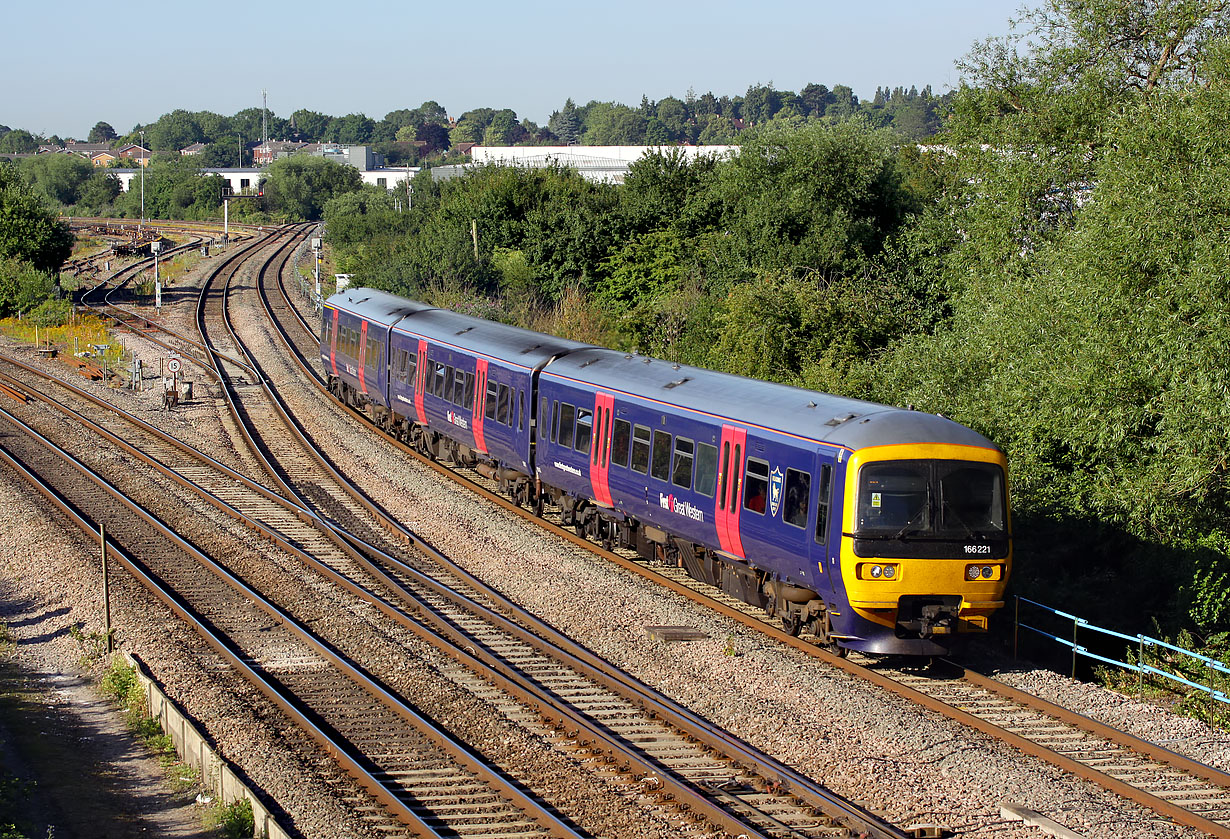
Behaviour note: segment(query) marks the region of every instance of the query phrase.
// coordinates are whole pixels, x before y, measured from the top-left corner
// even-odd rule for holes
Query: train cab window
[[[511,397],[509,385],[499,384],[497,394],[497,414],[496,418],[499,423],[511,426],[512,422],[511,415]]]
[[[653,436],[653,445],[651,475],[659,480],[668,481],[670,477],[671,451],[672,435],[662,430],[655,430]]]
[[[631,437],[631,425],[627,420],[615,419],[613,426],[611,463],[621,466],[627,466]]]
[[[820,467],[818,488],[817,517],[815,540],[818,544],[825,545],[830,511],[830,492],[832,476],[832,465],[825,464]]]
[[[747,461],[745,477],[743,503],[744,509],[761,514],[765,512],[768,489],[769,468],[767,462],[749,457]]]
[[[785,487],[785,504],[782,514],[783,520],[788,524],[802,529],[806,528],[810,495],[811,473],[788,468],[786,472]]]
[[[474,406],[475,394],[475,374],[467,371],[464,375],[463,390],[464,388],[464,407],[468,410],[472,410]]]
[[[326,311],[326,315],[323,319],[322,330],[322,343],[329,343],[332,332],[332,319]]]
[[[717,469],[717,448],[712,445],[698,442],[696,452],[695,479],[695,490],[708,497],[712,497],[714,493]]]
[[[591,410],[584,408],[578,408],[576,414],[576,428],[574,448],[579,452],[589,455],[591,444],[593,419]]]
[[[671,480],[673,484],[685,489],[690,489],[692,485],[692,476],[695,448],[694,441],[684,438],[676,438],[674,456],[671,473]]]
[[[552,414],[553,420],[551,436],[551,440],[554,444],[558,439],[560,420],[559,402],[555,400],[552,404]]]
[[[650,439],[651,433],[649,428],[636,424],[633,429],[631,452],[631,467],[634,471],[644,474],[648,473],[650,454]]]
[[[561,403],[560,405],[558,426],[559,430],[559,437],[558,441],[560,446],[568,448],[572,447],[574,438],[576,409],[573,405],[566,403]]]

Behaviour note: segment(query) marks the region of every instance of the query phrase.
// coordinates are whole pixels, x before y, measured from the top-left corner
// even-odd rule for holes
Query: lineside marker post
[[[114,650],[111,629],[108,577],[105,525],[100,523],[99,527],[101,550],[104,610],[104,634],[106,638],[106,648],[109,656]]]

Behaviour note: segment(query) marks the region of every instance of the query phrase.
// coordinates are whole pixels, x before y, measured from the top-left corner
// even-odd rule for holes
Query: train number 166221
[[[964,550],[966,554],[990,554],[992,551],[990,544],[979,544],[977,545],[965,545]]]

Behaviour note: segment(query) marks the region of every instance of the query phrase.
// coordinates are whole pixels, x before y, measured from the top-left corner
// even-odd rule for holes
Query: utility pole
[[[262,99],[263,103],[262,114],[262,142],[267,145],[268,141],[267,120],[267,90],[262,89]]]
[[[138,160],[141,167],[141,217],[138,230],[139,234],[139,239],[143,228],[145,215],[144,192],[144,161]],[[139,132],[141,141],[142,155],[144,154],[144,129]]]

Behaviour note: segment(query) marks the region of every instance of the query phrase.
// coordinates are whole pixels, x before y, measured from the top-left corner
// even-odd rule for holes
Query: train
[[[328,298],[323,307],[320,356],[330,391],[393,437],[430,458],[469,467],[498,482],[501,492],[541,516],[547,503],[557,506],[565,524],[608,549],[623,549],[682,568],[690,575],[760,608],[792,634],[807,634],[840,654],[853,650],[875,656],[937,656],[988,630],[989,618],[1000,608],[1013,561],[1006,456],[990,439],[942,416],[721,373],[566,339],[438,308],[373,289],[349,288]]]

